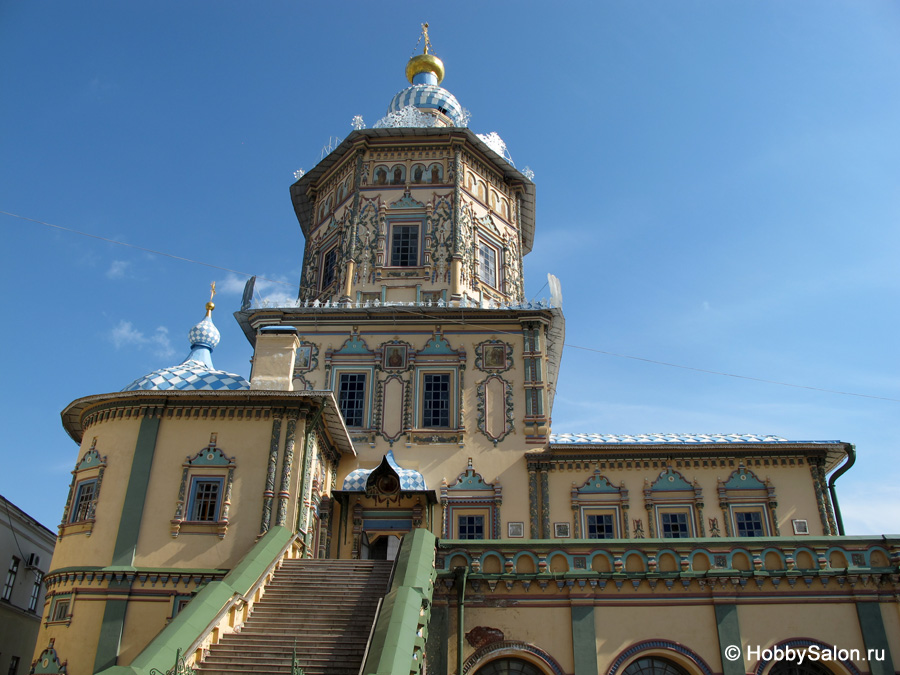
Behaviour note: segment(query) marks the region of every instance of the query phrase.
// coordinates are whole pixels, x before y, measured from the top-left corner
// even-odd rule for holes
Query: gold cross
[[[428,35],[428,29],[429,25],[427,22],[422,24],[422,28],[424,41],[424,54],[428,54],[428,50],[430,46],[430,41]]]

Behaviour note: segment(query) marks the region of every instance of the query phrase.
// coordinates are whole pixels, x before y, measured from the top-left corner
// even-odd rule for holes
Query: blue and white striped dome
[[[207,305],[207,315],[188,332],[192,351],[182,363],[171,367],[156,370],[135,380],[121,391],[156,390],[246,390],[250,388],[249,382],[239,375],[215,369],[212,364],[211,353],[220,341],[220,333],[211,320],[211,312],[214,306],[211,302]]]
[[[453,126],[460,127],[466,126],[463,109],[454,95],[445,89],[435,84],[415,84],[395,94],[388,107],[388,114],[397,112],[409,106],[413,106],[421,110],[435,110],[447,116],[451,121]]]

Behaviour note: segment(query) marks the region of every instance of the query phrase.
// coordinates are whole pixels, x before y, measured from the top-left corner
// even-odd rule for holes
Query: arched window
[[[675,663],[668,660],[656,657],[646,657],[635,660],[624,669],[623,675],[688,675],[687,671]]]
[[[800,664],[793,661],[781,661],[774,664],[769,672],[769,675],[834,675],[830,670],[816,661],[805,660]]]
[[[504,675],[508,674],[527,675],[543,675],[541,670],[529,662],[515,658],[503,658],[491,661],[480,668],[476,671],[476,675]]]

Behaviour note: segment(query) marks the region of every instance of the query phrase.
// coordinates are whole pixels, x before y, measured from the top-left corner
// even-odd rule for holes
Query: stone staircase
[[[295,643],[298,663],[306,675],[358,675],[379,600],[387,593],[392,563],[383,561],[334,560],[286,560],[267,586],[264,596],[256,605],[239,633],[227,634],[213,647],[196,671],[204,675],[259,674],[291,674],[292,654]]]

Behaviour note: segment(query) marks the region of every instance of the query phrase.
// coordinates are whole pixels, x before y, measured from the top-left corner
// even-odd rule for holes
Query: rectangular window
[[[337,247],[333,247],[323,254],[322,261],[322,281],[321,288],[324,290],[333,284],[336,278],[337,270]]]
[[[610,539],[615,538],[614,520],[612,514],[592,514],[587,516],[587,538],[592,539]]]
[[[484,539],[484,515],[458,515],[458,539],[479,540]]]
[[[51,621],[64,621],[68,619],[69,615],[70,600],[67,598],[65,599],[58,599],[55,604],[53,609]]]
[[[736,530],[739,537],[761,537],[765,536],[763,527],[762,514],[758,511],[737,511],[735,515]]]
[[[478,276],[483,282],[492,287],[497,288],[497,250],[484,242],[479,242],[478,249]]]
[[[663,538],[690,538],[687,513],[681,512],[669,512],[660,514],[662,534]]]
[[[393,225],[391,232],[391,248],[390,265],[396,267],[411,267],[418,266],[419,240],[419,225]]]
[[[17,557],[13,556],[8,571],[2,593],[2,600],[9,601],[12,593],[19,567],[20,561]]]
[[[70,520],[71,523],[86,521],[92,519],[94,515],[97,479],[81,481],[77,486],[75,499]]]
[[[189,511],[189,520],[197,522],[217,522],[219,515],[219,508],[223,482],[221,478],[194,478],[192,482],[191,497]]]
[[[426,373],[423,378],[423,409],[422,422],[424,428],[450,428],[450,374],[430,374]]]
[[[9,670],[7,675],[16,675],[18,668],[19,662],[20,660],[18,656],[11,656]]]
[[[28,611],[35,612],[37,607],[37,604],[39,599],[43,574],[38,569],[33,570],[35,577],[29,602]]]
[[[341,373],[339,378],[338,393],[338,403],[347,427],[364,427],[364,419],[366,377],[364,373]]]

